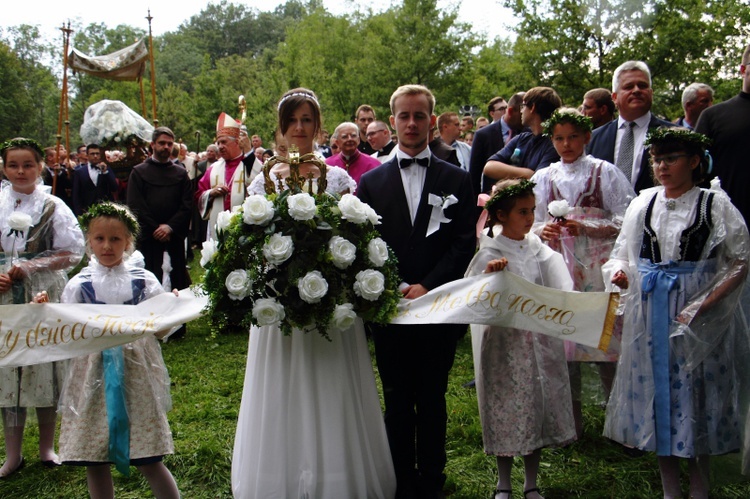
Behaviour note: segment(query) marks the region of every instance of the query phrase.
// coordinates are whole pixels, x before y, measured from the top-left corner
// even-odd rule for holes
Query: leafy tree
[[[5,42],[0,42],[0,115],[4,117],[0,122],[0,140],[5,140],[20,135],[27,115],[33,108],[32,103],[21,76],[23,72],[22,63],[18,57]]]
[[[50,69],[44,64],[49,64],[54,50],[39,33],[38,26],[21,25],[7,29],[8,42],[2,45],[12,53],[4,51],[3,62],[8,64],[8,72],[3,67],[1,80],[11,86],[0,91],[0,100],[7,102],[10,107],[6,109],[10,114],[3,113],[9,128],[14,131],[14,135],[21,135],[36,139],[46,145],[54,142],[57,129],[60,92],[57,80]]]
[[[515,28],[517,37],[514,47],[514,59],[536,76],[538,84],[553,86],[568,104],[578,105],[585,90],[595,87],[611,87],[611,74],[619,64],[630,59],[645,60],[649,65],[654,75],[655,111],[674,116],[678,113],[680,89],[695,80],[715,85],[726,72],[727,64],[736,65],[742,49],[742,40],[747,38],[750,9],[742,0],[648,0],[641,2],[620,0],[505,0],[505,5],[513,10],[520,21]]]

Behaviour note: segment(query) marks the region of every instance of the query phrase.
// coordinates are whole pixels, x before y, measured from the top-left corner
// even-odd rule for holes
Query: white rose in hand
[[[334,310],[332,322],[332,328],[339,330],[343,330],[347,329],[353,325],[357,316],[353,309],[353,305],[350,303],[346,303],[341,305],[337,305]]]
[[[548,212],[551,216],[557,220],[564,219],[569,213],[571,209],[567,200],[556,200],[548,203]]]
[[[369,269],[358,272],[355,278],[355,282],[353,286],[355,293],[359,296],[370,301],[374,301],[378,299],[384,290],[385,280],[383,274],[376,270]]]
[[[328,284],[327,282],[319,271],[310,271],[298,281],[299,297],[308,304],[318,303],[327,294],[328,288]]]
[[[20,233],[25,233],[33,224],[32,217],[24,212],[14,211],[8,218],[8,223],[11,230]]]
[[[225,285],[229,294],[230,299],[235,300],[242,300],[249,294],[251,283],[247,271],[243,270],[233,270],[227,277],[225,281]]]
[[[205,268],[208,263],[212,261],[215,256],[218,249],[218,244],[214,239],[209,239],[202,243],[201,256],[200,265]]]
[[[265,225],[272,219],[275,213],[272,202],[261,195],[256,194],[246,198],[243,204],[243,219],[246,224],[251,225]]]
[[[299,193],[289,196],[287,199],[289,213],[292,218],[298,221],[305,221],[314,218],[316,211],[315,199],[309,193]]]
[[[333,264],[340,269],[345,269],[351,265],[356,258],[356,246],[346,239],[340,236],[333,236],[329,242],[329,250],[332,256]]]
[[[368,244],[367,250],[370,262],[377,267],[381,267],[387,261],[389,254],[387,244],[380,238],[373,238]]]
[[[364,203],[358,198],[351,194],[344,194],[338,203],[338,207],[341,212],[342,218],[356,224],[361,224],[368,220],[368,210],[369,206]]]
[[[285,312],[283,307],[275,298],[263,298],[255,301],[252,311],[252,315],[260,326],[264,326],[277,324],[285,318]]]
[[[274,233],[263,247],[263,254],[268,262],[274,265],[279,265],[286,261],[293,254],[294,246],[291,236],[284,236],[280,233]]]

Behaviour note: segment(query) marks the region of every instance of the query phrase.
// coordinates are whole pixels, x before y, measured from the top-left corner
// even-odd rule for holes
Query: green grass
[[[212,338],[206,321],[202,319],[190,324],[186,338],[163,345],[163,354],[171,375],[173,404],[169,417],[177,454],[165,457],[165,462],[174,475],[184,498],[231,498],[230,478],[232,446],[242,390],[247,346],[247,334],[235,334]],[[601,436],[604,417],[595,371],[584,368],[585,405],[583,439],[567,448],[543,450],[539,484],[546,498],[661,498],[660,481],[655,457],[651,455],[635,458],[627,457],[619,447]],[[452,499],[489,498],[496,480],[495,459],[483,453],[475,390],[461,386],[473,378],[470,338],[466,336],[459,346],[448,392],[449,428],[447,448],[448,456],[446,491]],[[27,424],[23,450],[28,463],[23,470],[6,480],[0,480],[0,498],[76,498],[88,496],[84,468],[63,466],[49,471],[38,462],[38,428],[33,420]],[[711,498],[750,498],[750,478],[739,474],[740,458],[736,454],[712,459]],[[120,498],[137,498],[152,497],[147,483],[134,467],[130,477],[125,477],[114,471],[116,496]],[[523,470],[521,460],[517,458],[513,472],[514,497],[522,497]]]

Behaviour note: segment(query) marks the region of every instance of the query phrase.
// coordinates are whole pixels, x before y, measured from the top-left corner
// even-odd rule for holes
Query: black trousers
[[[398,482],[399,496],[412,497],[402,491],[415,488],[441,490],[445,480],[443,472],[447,460],[445,448],[447,421],[447,414],[445,398],[448,382],[448,376],[454,362],[457,340],[467,327],[460,325],[425,325],[405,326],[392,325],[373,328],[376,358],[384,393],[385,407],[385,423],[390,447]],[[419,493],[413,497],[428,497],[432,494]]]

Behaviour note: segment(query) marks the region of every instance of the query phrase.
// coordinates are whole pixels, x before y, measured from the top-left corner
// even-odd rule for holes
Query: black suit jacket
[[[71,194],[72,185],[67,168],[60,166],[59,173],[55,187],[55,195],[64,201],[66,205],[72,208],[72,192]],[[53,186],[53,176],[49,169],[46,167],[42,169],[42,179],[44,184],[48,186]]]
[[[489,158],[504,147],[504,143],[500,119],[476,131],[472,143],[470,161],[470,172],[473,190],[478,193],[484,192],[483,185],[483,170],[486,163]],[[494,183],[490,178],[486,183],[490,186]]]
[[[459,167],[461,166],[458,156],[457,150],[443,141],[441,137],[436,136],[428,145],[432,154],[442,160]]]
[[[614,156],[617,132],[618,128],[618,120],[616,119],[609,123],[598,128],[592,133],[591,140],[587,148],[587,153],[595,157],[609,162],[614,164],[615,160]],[[649,162],[649,153],[644,149],[642,156],[639,174],[634,187],[637,193],[646,188],[653,187],[653,179]],[[674,127],[674,124],[658,118],[652,114],[651,119],[648,125],[649,130],[662,126]]]
[[[400,276],[408,284],[421,284],[429,290],[448,282],[462,277],[474,253],[476,241],[475,226],[476,221],[474,207],[476,198],[467,172],[432,155],[414,223],[412,224],[398,164],[397,157],[366,173],[361,177],[357,190],[358,197],[371,206],[383,218],[377,227],[382,237],[394,251],[398,259]],[[454,195],[459,201],[445,210],[445,215],[451,222],[441,224],[439,230],[427,237],[426,233],[432,209],[428,203],[429,193],[444,197]]]
[[[108,167],[106,174],[99,174],[96,186],[92,181],[89,174],[89,165],[85,164],[74,170],[72,178],[72,204],[73,211],[76,216],[80,216],[92,205],[100,201],[114,201],[114,195],[118,189],[118,185],[114,171]]]

